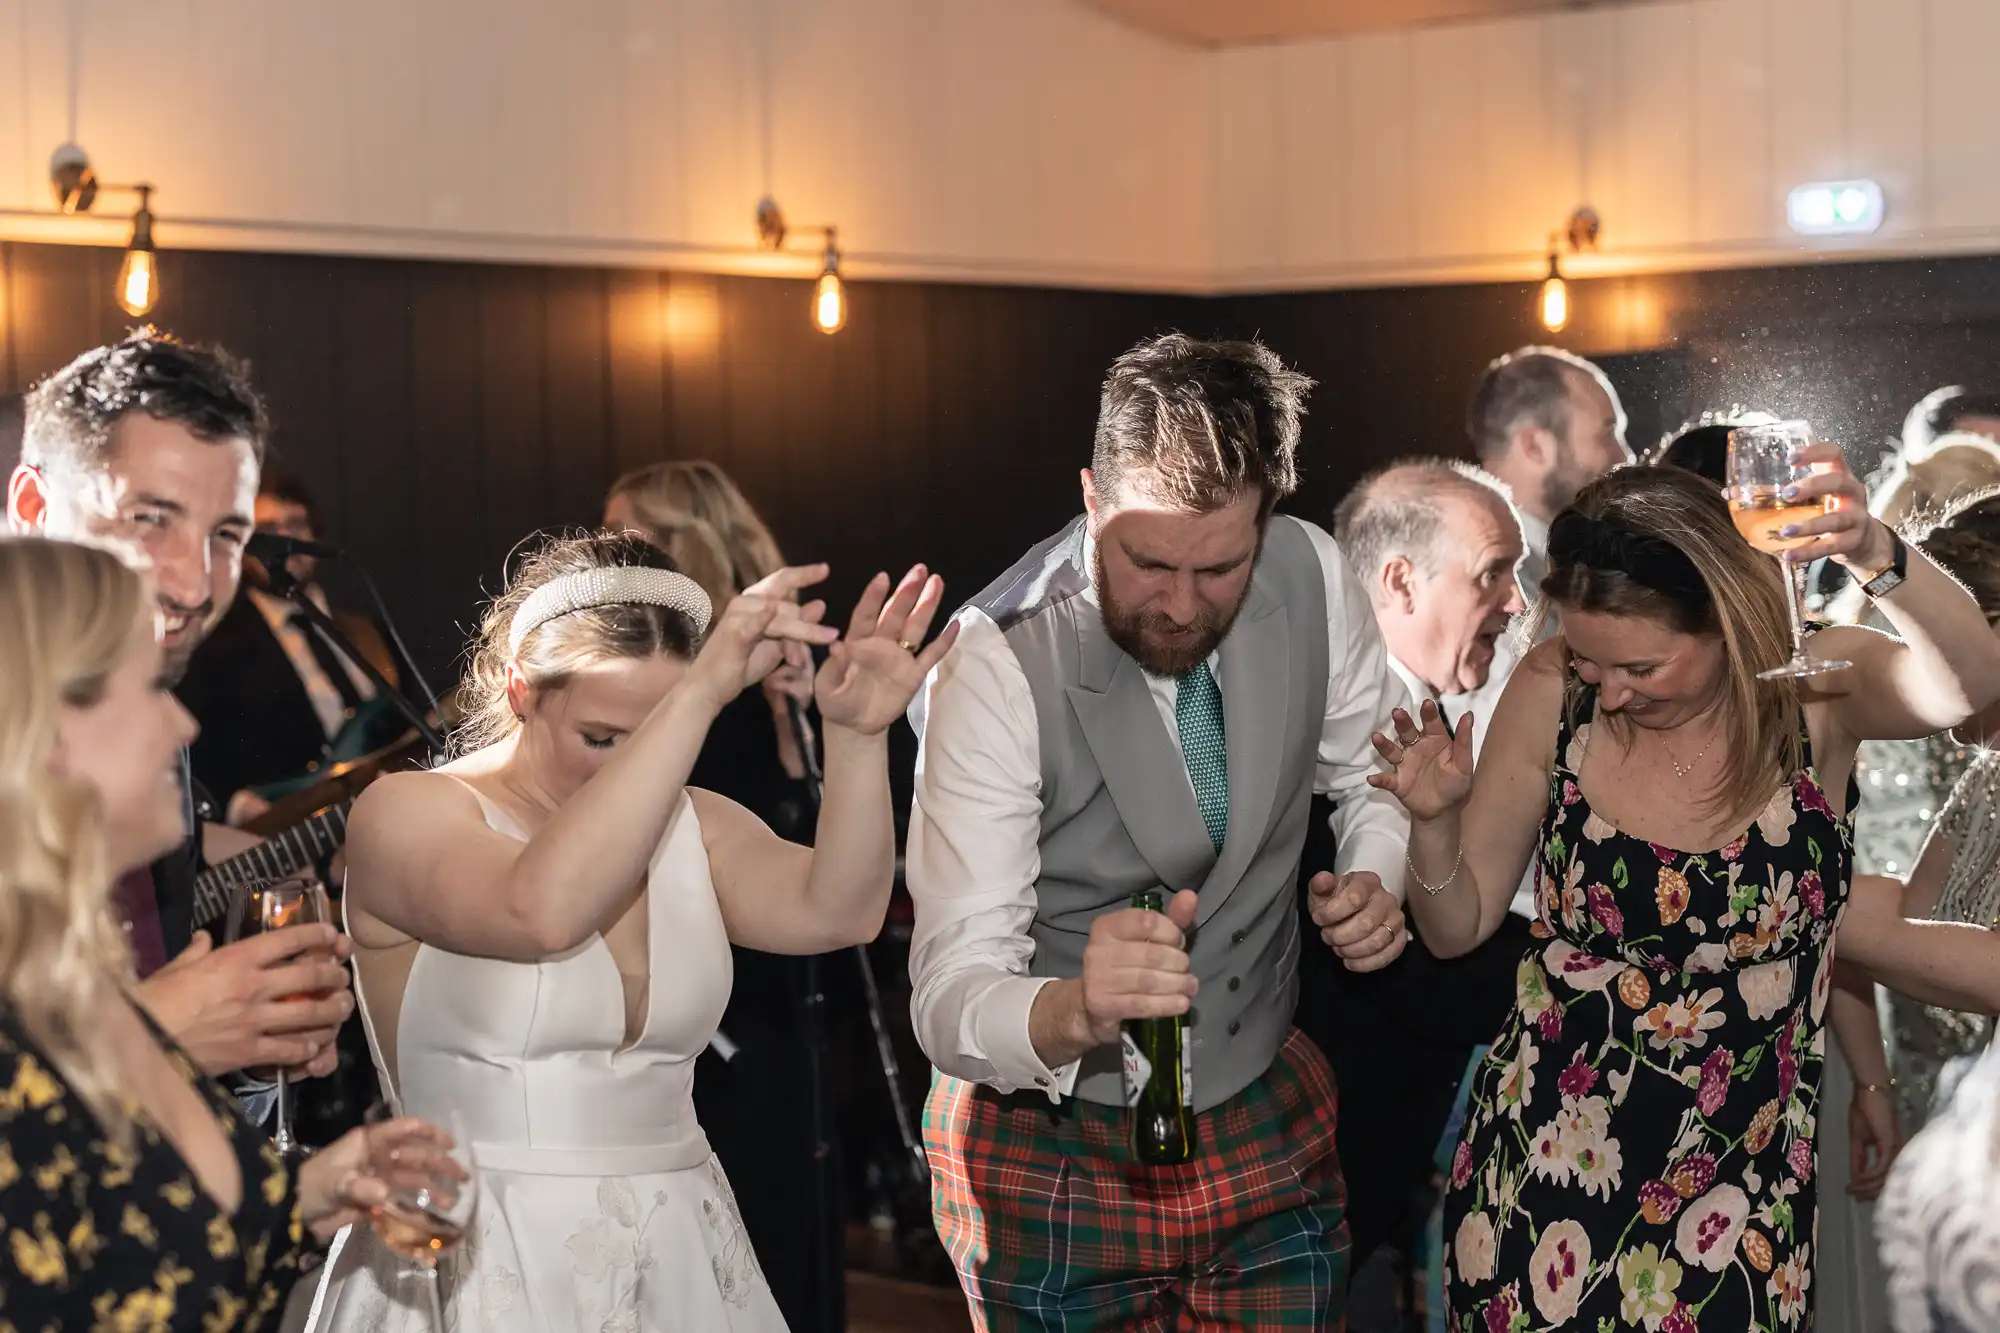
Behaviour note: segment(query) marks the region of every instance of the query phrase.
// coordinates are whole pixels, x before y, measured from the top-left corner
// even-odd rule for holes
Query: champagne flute
[[[1793,656],[1785,664],[1759,673],[1760,679],[1804,678],[1851,666],[1850,662],[1813,658],[1806,652],[1803,623],[1803,584],[1806,568],[1789,560],[1786,553],[1815,539],[1810,536],[1783,536],[1782,529],[1826,513],[1826,505],[1820,500],[1788,501],[1782,491],[1812,475],[1810,465],[1800,461],[1800,456],[1812,443],[1811,428],[1804,420],[1736,428],[1729,435],[1727,496],[1736,528],[1752,546],[1778,558],[1786,583],[1793,641]]]
[[[436,1333],[446,1333],[437,1269],[440,1260],[459,1245],[472,1222],[478,1194],[478,1176],[472,1146],[460,1115],[453,1111],[443,1121],[454,1143],[450,1151],[434,1148],[418,1152],[403,1151],[383,1178],[389,1189],[389,1199],[371,1210],[371,1226],[383,1246],[413,1265],[424,1286]]]
[[[261,933],[296,925],[333,923],[333,916],[325,889],[314,879],[294,877],[288,879],[251,881],[239,891],[241,895],[227,921],[226,944]],[[247,1071],[254,1077],[275,1079],[276,1090],[274,1147],[285,1160],[295,1164],[311,1152],[295,1139],[292,1123],[293,1109],[289,1077],[282,1067]],[[325,998],[311,993],[281,997],[289,1001]],[[300,954],[300,960],[331,959],[328,953]]]

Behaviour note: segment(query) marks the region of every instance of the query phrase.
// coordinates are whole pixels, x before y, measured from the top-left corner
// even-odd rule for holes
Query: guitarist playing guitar
[[[191,750],[194,775],[223,807],[228,824],[270,830],[260,818],[270,803],[318,783],[330,768],[356,761],[401,738],[408,728],[360,665],[309,622],[293,603],[275,593],[269,573],[254,556],[243,559],[244,590],[192,657],[178,692],[202,729]],[[285,562],[299,593],[315,603],[394,688],[402,675],[383,635],[371,619],[334,610],[318,580],[317,559],[295,554]],[[320,529],[313,497],[295,477],[273,470],[265,473],[254,505],[257,531],[318,542]]]

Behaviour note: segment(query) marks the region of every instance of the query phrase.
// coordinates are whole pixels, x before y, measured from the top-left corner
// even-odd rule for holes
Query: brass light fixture
[[[114,191],[138,194],[139,204],[133,216],[133,231],[118,275],[114,297],[126,314],[142,318],[156,306],[160,292],[156,247],[153,238],[154,216],[150,208],[151,183],[117,184],[99,181],[85,151],[72,142],[58,147],[50,160],[51,183],[60,211],[67,215],[90,212],[100,193]]]
[[[1568,323],[1571,311],[1568,287],[1560,269],[1559,252],[1565,241],[1572,253],[1596,248],[1601,226],[1599,216],[1588,206],[1578,208],[1572,215],[1563,231],[1552,233],[1549,240],[1548,271],[1539,294],[1539,313],[1542,324],[1550,332],[1560,332]]]
[[[821,272],[816,283],[811,312],[814,326],[823,334],[836,334],[844,327],[848,314],[848,300],[840,268],[841,256],[837,241],[837,227],[829,224],[816,224],[799,230],[822,232],[824,237]],[[756,225],[761,249],[775,251],[783,250],[789,231],[781,209],[773,198],[767,196],[759,202],[756,212]]]

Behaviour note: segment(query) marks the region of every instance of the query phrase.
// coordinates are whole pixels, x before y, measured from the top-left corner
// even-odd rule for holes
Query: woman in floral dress
[[[1816,1214],[1814,1138],[1833,934],[1846,894],[1852,840],[1842,801],[1859,739],[1929,734],[2000,697],[2000,655],[1976,605],[1956,584],[1866,514],[1861,490],[1832,446],[1817,446],[1799,499],[1836,498],[1829,512],[1801,524],[1793,559],[1839,558],[1876,589],[1901,638],[1842,626],[1813,636],[1813,655],[1854,665],[1804,681],[1757,677],[1789,655],[1789,623],[1777,564],[1742,541],[1713,485],[1672,468],[1627,468],[1590,486],[1552,526],[1543,601],[1561,609],[1561,633],[1526,656],[1496,713],[1475,784],[1467,728],[1452,737],[1428,704],[1420,723],[1398,712],[1395,739],[1377,738],[1393,771],[1377,777],[1412,813],[1410,903],[1428,945],[1445,957],[1471,949],[1494,930],[1531,855],[1537,855],[1542,948],[1521,966],[1516,1009],[1479,1071],[1446,1202],[1448,1308],[1457,1333],[1643,1327],[1653,1333],[1810,1327]],[[1908,561],[1896,591],[1876,575]]]

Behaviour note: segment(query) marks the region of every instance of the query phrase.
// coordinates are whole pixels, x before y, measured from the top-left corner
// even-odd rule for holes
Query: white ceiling
[[[1209,46],[1305,39],[1366,31],[1495,18],[1557,10],[1590,8],[1607,0],[1081,0],[1088,5],[1139,28],[1183,42]]]

